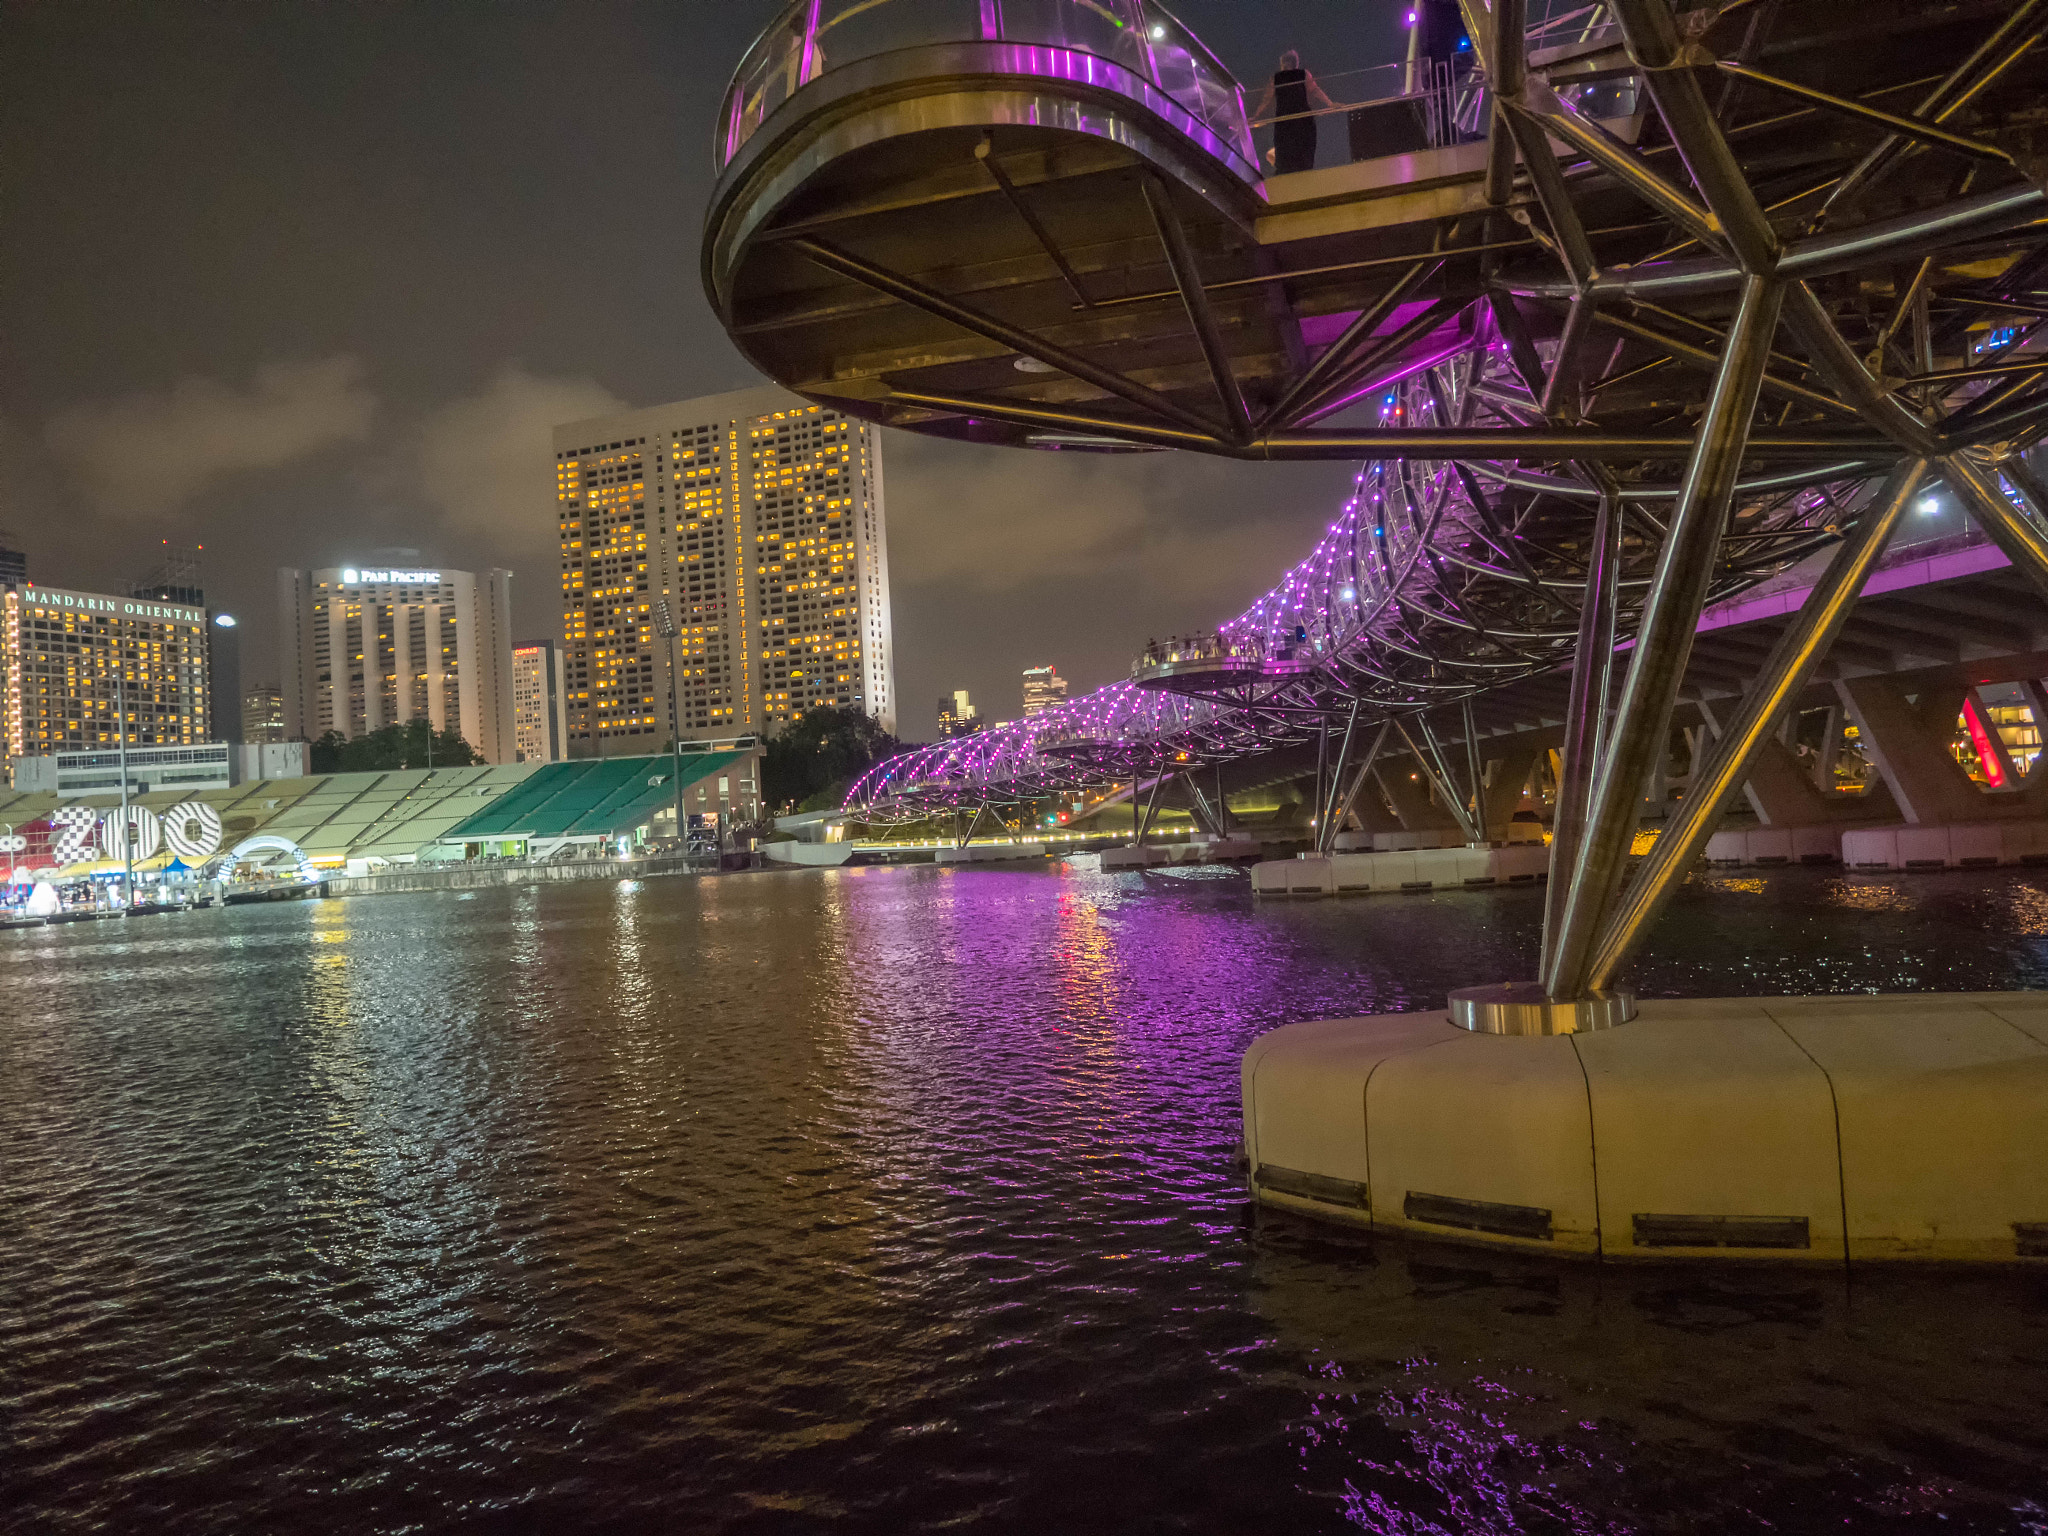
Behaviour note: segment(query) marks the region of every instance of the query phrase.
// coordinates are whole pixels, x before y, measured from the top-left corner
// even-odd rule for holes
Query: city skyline
[[[26,85],[0,134],[25,175],[6,191],[39,231],[4,293],[12,365],[0,376],[0,511],[41,578],[81,589],[122,592],[160,540],[207,545],[209,595],[240,618],[244,682],[274,682],[273,570],[338,565],[379,544],[416,544],[450,567],[513,570],[515,633],[554,633],[554,548],[537,490],[555,424],[759,384],[712,320],[693,280],[676,282],[674,252],[692,249],[709,186],[709,126],[728,70],[774,7],[759,3],[660,26],[626,14],[581,18],[427,17],[422,34],[282,7],[244,9],[231,27],[202,12],[120,7],[120,26],[53,11],[9,18]],[[1167,456],[990,455],[888,433],[899,734],[932,739],[931,699],[963,680],[979,697],[1003,697],[1056,633],[1077,693],[1122,675],[1143,635],[1210,623],[1256,597],[1276,572],[1261,552],[1304,544],[1341,498],[1345,474],[1319,466],[1215,466]],[[1267,22],[1200,0],[1183,17],[1250,78],[1279,50]],[[1379,52],[1329,18],[1307,19],[1285,39],[1319,61]],[[593,241],[589,209],[632,198],[632,238]],[[334,79],[390,78],[393,97],[337,95]],[[67,103],[88,78],[99,104],[85,133]],[[264,253],[255,268],[221,253]]]

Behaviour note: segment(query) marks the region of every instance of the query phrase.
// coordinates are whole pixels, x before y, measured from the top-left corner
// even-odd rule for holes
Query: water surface
[[[1541,898],[1520,890],[1254,906],[1241,875],[1053,870],[851,870],[376,897],[65,926],[0,935],[0,1525],[10,1530],[1373,1532],[2048,1531],[2048,1286],[2035,1274],[1648,1269],[1561,1264],[1359,1237],[1252,1210],[1232,1172],[1239,1053],[1257,1032],[1303,1018],[1439,1006],[1448,987],[1527,974]],[[2018,873],[1871,878],[1789,872],[1695,882],[1674,906],[1638,979],[1647,995],[2048,986],[2048,885]]]

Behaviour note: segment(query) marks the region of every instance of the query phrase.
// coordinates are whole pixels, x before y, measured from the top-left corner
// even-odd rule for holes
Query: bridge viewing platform
[[[1344,154],[1299,169],[1308,107],[1283,105],[1268,147],[1224,66],[1153,0],[815,0],[790,7],[748,55],[728,94],[703,250],[704,290],[742,353],[789,388],[885,425],[997,447],[1359,461],[1353,490],[1314,549],[1202,652],[1149,654],[1129,680],[1007,729],[891,760],[853,788],[850,805],[880,820],[1012,807],[1118,780],[1207,796],[1223,768],[1289,749],[1313,760],[1316,858],[1376,775],[1394,818],[1435,815],[1461,843],[1489,843],[1539,760],[1554,761],[1542,939],[1531,973],[1453,991],[1449,1018],[1294,1026],[1246,1057],[1246,1134],[1259,1198],[1336,1219],[1603,1256],[2025,1257],[2047,1253],[2048,1052],[2030,1004],[1905,1000],[1667,1005],[1630,1024],[1629,964],[1738,799],[1775,824],[1802,748],[1835,771],[1851,733],[1870,770],[1861,807],[1925,826],[1983,803],[1948,747],[1960,718],[2015,806],[2036,797],[1984,716],[1991,681],[2040,694],[2048,493],[2033,457],[2048,423],[2048,151],[2037,109],[2048,82],[2048,4],[1795,1],[1680,12],[1666,0],[1575,6],[1462,0],[1469,49],[1419,48],[1343,109]],[[1931,497],[1985,544],[1911,578],[1884,563]],[[1650,790],[1667,810],[1653,847],[1634,856]],[[1689,732],[1682,797],[1666,797],[1675,730]]]

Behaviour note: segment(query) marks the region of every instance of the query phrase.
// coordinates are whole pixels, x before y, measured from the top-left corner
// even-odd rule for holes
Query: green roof
[[[442,834],[445,841],[519,837],[610,836],[629,831],[675,803],[677,786],[672,776],[679,766],[684,787],[749,759],[746,752],[729,752],[585,760],[544,765],[519,784]]]

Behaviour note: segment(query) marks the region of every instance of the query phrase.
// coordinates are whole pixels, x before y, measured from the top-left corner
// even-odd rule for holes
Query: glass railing
[[[838,67],[889,52],[940,43],[1003,42],[1076,51],[1117,64],[1172,99],[1250,170],[1256,156],[1239,85],[1208,49],[1156,0],[794,0],[750,48],[728,89],[716,136],[715,159],[721,171],[779,106],[804,85]]]
[[[1320,71],[1309,60],[1307,76],[1291,89],[1264,84],[1249,93],[1260,168],[1267,174],[1283,174],[1474,142],[1486,138],[1492,116],[1489,85],[1473,51],[1461,42],[1441,57],[1419,52],[1412,58],[1367,67]],[[1634,75],[1571,82],[1568,60],[1620,37],[1609,6],[1565,0],[1533,0],[1527,27],[1527,51],[1533,58],[1562,58],[1558,96],[1576,110],[1597,118],[1624,116],[1635,110],[1638,81]]]

